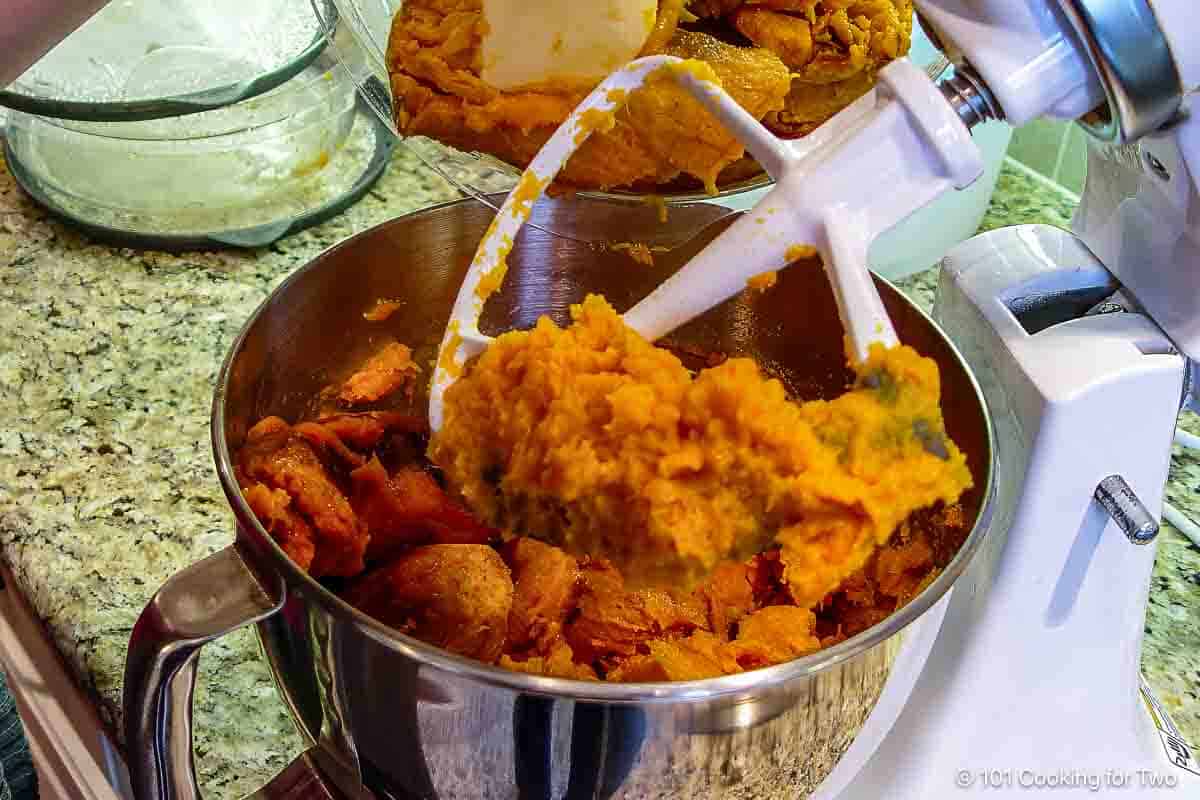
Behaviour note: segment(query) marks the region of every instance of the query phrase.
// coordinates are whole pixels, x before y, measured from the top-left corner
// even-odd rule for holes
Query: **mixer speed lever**
[[[1159,526],[1129,485],[1120,475],[1112,475],[1101,481],[1094,493],[1095,498],[1124,532],[1131,542],[1140,545],[1148,544],[1155,539],[1159,531]]]

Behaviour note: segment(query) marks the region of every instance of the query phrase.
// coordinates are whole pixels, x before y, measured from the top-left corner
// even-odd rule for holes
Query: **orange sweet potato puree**
[[[952,505],[972,483],[964,455],[944,435],[937,364],[908,347],[875,348],[866,362],[857,366],[858,384],[833,401],[794,402],[779,381],[764,376],[752,359],[735,358],[692,375],[673,354],[646,341],[627,327],[603,298],[594,295],[572,309],[573,325],[562,329],[544,317],[533,330],[502,334],[447,392],[444,427],[432,439],[429,454],[484,521],[513,533],[537,536],[576,554],[607,557],[633,586],[691,587],[720,563],[779,546],[787,585],[796,607],[810,608],[857,571],[913,511],[942,502]]]

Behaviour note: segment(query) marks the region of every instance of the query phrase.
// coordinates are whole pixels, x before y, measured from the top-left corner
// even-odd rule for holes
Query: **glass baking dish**
[[[291,80],[266,93],[234,105],[186,116],[127,122],[90,122],[56,119],[12,110],[6,128],[6,153],[15,176],[34,197],[62,217],[112,238],[131,237],[130,243],[153,246],[231,244],[260,246],[295,228],[295,220],[336,203],[343,209],[368,172],[374,179],[385,166],[394,140],[358,102],[351,78],[324,54]]]

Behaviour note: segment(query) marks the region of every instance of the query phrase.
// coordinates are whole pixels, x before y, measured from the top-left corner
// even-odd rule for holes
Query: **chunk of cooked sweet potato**
[[[705,606],[711,630],[718,636],[724,639],[729,637],[731,627],[742,617],[757,607],[752,580],[754,576],[752,563],[722,562],[713,572],[709,579],[697,589],[697,596]]]
[[[512,611],[509,618],[508,647],[510,652],[528,651],[535,654],[552,655],[568,613],[573,609],[579,592],[580,573],[576,559],[560,549],[526,537],[520,537],[505,544],[502,554],[513,574],[515,591]]]
[[[655,640],[647,644],[648,653],[634,656],[625,661],[607,675],[608,680],[616,682],[652,682],[698,680],[737,672],[741,669],[726,651],[726,647],[719,637],[706,631],[697,631],[688,637],[669,641]]]
[[[368,548],[369,558],[378,559],[394,553],[405,546],[427,542],[432,538],[428,525],[423,522],[441,507],[440,491],[430,478],[431,487],[420,480],[406,481],[399,475],[401,486],[394,482],[377,458],[372,458],[369,462],[351,473],[353,489],[352,506],[369,531],[371,539]],[[418,491],[406,491],[412,487]]]
[[[815,652],[823,646],[813,633],[815,618],[811,611],[791,606],[769,606],[744,617],[739,624],[739,634],[733,642],[727,642],[710,632],[698,630],[687,637],[650,640],[644,645],[645,652],[627,658],[606,675],[609,680],[621,682],[648,682],[697,680],[775,665]]]
[[[349,446],[362,450],[369,450],[377,446],[388,433],[428,433],[428,422],[426,418],[394,411],[371,411],[369,412],[345,413],[324,416],[316,421],[332,432]]]
[[[516,659],[506,654],[500,657],[499,666],[516,671],[547,676],[580,680],[599,680],[595,670],[589,665],[575,662],[572,649],[563,640],[557,640],[546,656],[531,656],[525,659]]]
[[[305,519],[291,508],[291,496],[283,489],[272,489],[260,483],[253,483],[243,489],[243,494],[251,509],[267,531],[283,550],[301,569],[308,570],[312,563],[316,549],[314,532]]]
[[[353,576],[363,569],[368,536],[346,498],[341,492],[309,443],[278,417],[268,417],[249,430],[239,456],[239,473],[243,481],[263,484],[269,488],[285,491],[290,499],[289,507],[303,516],[313,529],[315,546],[309,570],[313,576]]]
[[[313,422],[306,422],[295,425],[293,429],[294,433],[309,443],[318,453],[327,454],[341,466],[353,469],[362,466],[366,461],[365,457],[351,449],[344,443],[334,430],[319,423]]]
[[[577,616],[568,624],[564,636],[580,661],[599,663],[603,667],[608,668],[638,652],[640,646],[649,640],[671,636],[680,637],[705,628],[708,623],[704,609],[695,598],[676,598],[665,592],[650,590],[627,591],[619,573],[604,561],[589,561],[582,571],[582,589],[577,608]]]
[[[738,636],[729,646],[729,651],[742,669],[753,669],[781,663],[817,651],[821,645],[814,632],[816,621],[815,616],[810,610],[793,606],[768,606],[745,617],[739,624]]]
[[[933,566],[933,552],[928,542],[922,537],[918,537],[883,548],[875,554],[871,571],[880,591],[886,596],[898,599],[909,599],[923,582]]]
[[[503,649],[514,592],[509,570],[495,550],[487,546],[468,544],[435,544],[415,548],[355,582],[343,595],[347,602],[397,630],[455,653],[490,663],[498,659]]]
[[[350,473],[353,488],[352,506],[369,531],[370,539],[366,555],[372,559],[387,558],[406,546],[430,542],[442,544],[484,544],[497,536],[496,531],[481,524],[470,514],[454,505],[429,474],[417,468],[404,468],[390,476],[377,457]]]

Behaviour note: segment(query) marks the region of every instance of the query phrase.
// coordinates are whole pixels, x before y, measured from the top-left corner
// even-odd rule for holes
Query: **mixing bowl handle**
[[[192,702],[199,651],[203,645],[248,624],[259,622],[281,610],[287,592],[281,576],[257,572],[235,544],[175,574],[152,597],[133,628],[127,655],[123,697],[124,733],[135,800],[198,800],[200,796],[193,763]],[[250,797],[259,800],[331,800],[339,796],[329,789],[311,751],[300,756],[264,788]]]

